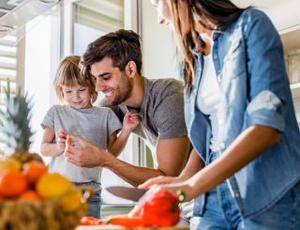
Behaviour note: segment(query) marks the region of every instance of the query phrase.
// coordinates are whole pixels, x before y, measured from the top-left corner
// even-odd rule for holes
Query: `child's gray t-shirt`
[[[122,125],[116,115],[111,109],[104,107],[94,107],[86,109],[77,109],[64,105],[53,105],[47,113],[41,125],[43,128],[48,127],[52,128],[55,132],[55,134],[62,129],[68,134],[79,136],[104,149],[107,149],[108,140],[112,133],[122,128]],[[50,171],[54,172],[58,172],[67,177],[73,182],[88,182],[93,181],[100,182],[100,180],[102,169],[101,167],[88,168],[75,165],[66,160],[63,154],[61,154],[55,157],[52,157],[49,166]],[[55,136],[54,143],[57,143],[59,137]]]

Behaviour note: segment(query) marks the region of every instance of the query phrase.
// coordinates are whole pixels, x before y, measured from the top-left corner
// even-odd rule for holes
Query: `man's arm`
[[[109,169],[126,181],[132,185],[136,186],[143,183],[147,180],[154,177],[159,176],[175,176],[179,175],[181,171],[184,167],[186,163],[189,154],[190,144],[188,139],[185,135],[184,137],[169,139],[164,139],[158,140],[157,149],[156,147],[157,152],[158,168],[156,169],[134,166],[130,164],[115,158],[116,159],[111,158],[104,167]]]
[[[186,136],[184,137],[169,139],[158,140],[157,149],[158,167],[157,169],[153,169],[135,166],[118,159],[113,155],[87,142],[81,138],[75,137],[72,139],[78,141],[81,146],[80,149],[70,146],[66,156],[69,161],[77,165],[88,167],[101,166],[109,169],[123,179],[132,185],[136,186],[151,178],[162,175],[173,176],[178,176],[185,164],[187,159],[190,146],[190,142]]]
[[[204,163],[194,148],[191,152],[187,163],[179,176],[175,177],[167,176],[163,176],[152,178],[148,180],[144,183],[138,186],[139,188],[148,189],[154,185],[160,185],[178,183],[183,182],[188,179],[190,178],[205,167],[205,163]]]

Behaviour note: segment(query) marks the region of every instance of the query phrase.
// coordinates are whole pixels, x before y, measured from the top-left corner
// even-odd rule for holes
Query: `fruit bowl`
[[[64,212],[61,208],[59,201],[56,199],[48,199],[50,200],[37,201],[33,202],[27,201],[17,201],[11,200],[5,201],[0,204],[0,229],[15,230],[42,230],[40,229],[47,230],[58,229],[65,230],[74,229],[79,223],[81,217],[86,214],[86,206],[84,203],[78,210],[71,212]]]
[[[0,160],[0,229],[7,230],[51,230],[55,229],[68,230],[74,229],[79,223],[82,216],[86,215],[87,208],[86,199],[88,199],[91,193],[90,191],[85,189],[76,187],[65,177],[57,173],[52,173],[48,172],[47,167],[40,161],[35,160],[25,161],[15,156]],[[27,154],[22,153],[22,157]]]

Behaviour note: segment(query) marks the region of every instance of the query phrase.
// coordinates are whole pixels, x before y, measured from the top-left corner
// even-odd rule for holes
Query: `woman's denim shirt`
[[[267,16],[262,12],[253,8],[245,10],[237,20],[223,32],[214,32],[213,37],[214,43],[212,55],[222,94],[218,115],[220,150],[217,154],[222,154],[227,147],[247,128],[254,125],[260,125],[270,127],[280,131],[280,141],[231,177],[227,182],[243,217],[248,217],[260,213],[275,203],[292,187],[300,180],[300,137],[284,62],[282,44],[278,33]],[[211,136],[211,128],[207,117],[198,110],[195,103],[202,73],[203,58],[199,53],[195,65],[195,72],[196,76],[193,85],[186,89],[185,102],[185,115],[189,136],[195,148],[205,163],[209,152],[209,144]],[[201,213],[204,202],[203,196],[196,199],[194,211],[195,215]]]

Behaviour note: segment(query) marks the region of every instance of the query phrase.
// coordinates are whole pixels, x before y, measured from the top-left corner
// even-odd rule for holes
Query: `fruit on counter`
[[[0,171],[10,170],[15,171],[20,171],[21,169],[22,164],[18,161],[14,159],[9,158],[7,159],[0,160]]]
[[[35,160],[33,161],[28,162],[23,165],[23,174],[29,182],[33,184],[37,182],[40,177],[48,172],[48,168],[41,162]]]
[[[105,220],[103,219],[99,219],[92,216],[83,216],[80,221],[80,225],[101,225],[105,223]]]
[[[13,198],[18,196],[22,194],[27,188],[28,184],[25,177],[23,176],[21,172],[17,171],[5,171],[0,173],[0,193],[2,197],[7,198]]]
[[[81,207],[82,201],[82,196],[81,191],[80,191],[76,189],[72,189],[71,191],[67,192],[61,196],[59,197],[59,201],[62,207],[62,209],[66,212],[71,212],[76,210]]]
[[[143,226],[164,227],[172,226],[176,225],[179,221],[180,217],[180,210],[178,206],[179,200],[177,196],[172,193],[168,190],[161,187],[154,188],[149,191],[142,197],[138,203],[128,215],[130,217],[134,217],[142,219]]]
[[[113,216],[110,216],[106,219],[100,219],[90,216],[86,216],[82,217],[80,221],[80,225],[117,225],[129,228],[132,227],[141,227],[143,226],[142,219],[138,217],[130,217],[127,215],[117,215]]]
[[[28,190],[26,191],[19,196],[19,200],[22,201],[37,201],[41,200],[41,198],[36,191],[32,190]]]
[[[29,152],[29,148],[33,134],[29,126],[30,120],[30,103],[20,90],[11,94],[9,84],[5,94],[5,104],[4,109],[0,109],[0,128],[1,144],[1,149],[0,170],[0,229],[12,229],[16,230],[31,229],[74,229],[79,223],[81,217],[86,214],[87,208],[87,204],[80,201],[80,206],[78,206],[78,200],[79,193],[73,194],[67,199],[63,197],[75,188],[69,180],[60,175],[49,174],[47,168],[43,163],[42,159],[38,154]],[[75,204],[69,205],[73,202]]]
[[[144,226],[144,225],[143,221],[141,217],[137,217],[125,215],[115,215],[117,216],[112,216],[108,218],[105,222],[105,224],[119,225],[125,227],[139,227]]]
[[[55,198],[61,196],[72,189],[73,185],[67,178],[58,173],[47,173],[42,176],[37,183],[36,186],[37,191],[40,196],[44,198]]]
[[[170,227],[175,225],[179,222],[180,216],[180,210],[178,206],[179,202],[183,200],[178,198],[184,194],[180,193],[176,196],[168,190],[162,187],[158,187],[149,191],[143,196],[132,210],[128,215],[117,215],[108,217],[107,219],[98,223],[95,219],[89,220],[89,217],[84,217],[81,221],[81,225],[97,225],[101,224],[110,225],[118,225],[129,228],[134,227]]]

